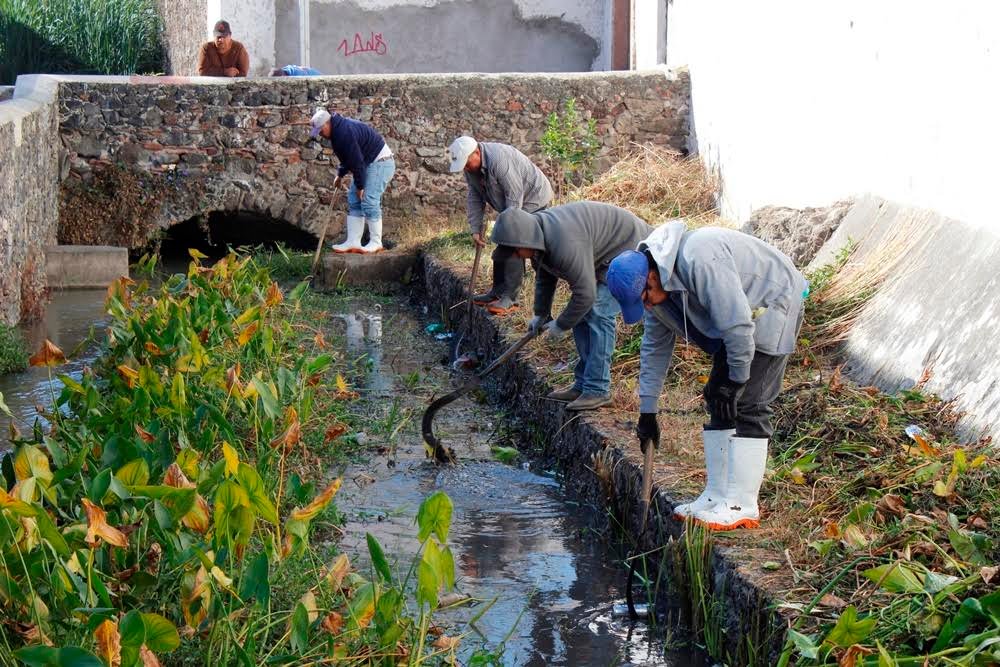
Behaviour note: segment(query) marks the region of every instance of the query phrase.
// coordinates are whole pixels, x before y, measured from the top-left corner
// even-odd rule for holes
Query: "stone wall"
[[[63,178],[88,180],[96,170],[120,161],[145,172],[168,175],[177,193],[149,216],[161,228],[214,210],[246,210],[280,218],[314,233],[329,220],[334,238],[342,227],[342,214],[330,215],[335,160],[330,149],[308,138],[308,120],[315,107],[325,105],[376,126],[396,154],[397,172],[386,198],[388,232],[401,214],[429,208],[440,211],[464,211],[465,184],[460,176],[447,173],[446,147],[455,136],[467,132],[480,139],[511,143],[538,160],[546,115],[572,96],[583,113],[596,119],[601,146],[600,168],[608,166],[613,155],[631,142],[653,142],[682,150],[687,136],[689,86],[686,73],[635,72],[558,75],[415,75],[266,79],[232,81],[110,77],[62,78],[59,87],[60,132],[69,167]]]
[[[207,17],[207,0],[156,0],[156,4],[163,23],[163,40],[167,58],[167,72],[176,75],[191,76],[196,75],[198,56],[201,45],[208,40]]]
[[[57,119],[55,111],[55,83],[42,76],[20,76],[14,98],[0,103],[0,227],[0,321],[10,324],[39,315],[46,289],[44,247],[55,242],[58,200],[55,184],[59,177]]]

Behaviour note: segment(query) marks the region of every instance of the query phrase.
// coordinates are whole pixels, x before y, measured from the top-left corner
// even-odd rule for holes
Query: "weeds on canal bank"
[[[121,278],[107,294],[108,337],[99,360],[78,380],[60,375],[63,386],[52,410],[42,415],[52,428],[12,434],[13,452],[3,457],[0,500],[0,663],[39,665],[130,665],[186,662],[232,664],[312,664],[334,660],[351,665],[423,664],[453,655],[458,638],[428,636],[439,593],[454,583],[454,562],[447,545],[452,503],[442,493],[426,498],[417,520],[421,548],[405,577],[392,573],[375,538],[367,539],[374,570],[369,578],[353,572],[346,554],[322,562],[309,544],[330,509],[341,482],[312,474],[311,457],[335,447],[348,430],[346,404],[356,397],[336,370],[337,359],[321,334],[300,317],[308,289],[304,282],[286,294],[254,260],[231,255],[210,267],[201,266],[197,254],[188,272],[167,278],[159,288]],[[30,361],[58,373],[65,356],[48,342]],[[286,572],[300,573],[293,582],[283,576]]]
[[[28,353],[27,346],[23,337],[17,328],[4,324],[0,324],[0,375],[26,370],[28,363]]]

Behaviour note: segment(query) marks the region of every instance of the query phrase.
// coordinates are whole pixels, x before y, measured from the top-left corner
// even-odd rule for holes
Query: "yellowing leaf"
[[[445,635],[441,635],[431,644],[435,648],[445,650],[454,650],[459,644],[461,640],[459,637],[450,637]]]
[[[283,298],[283,295],[276,282],[272,282],[266,293],[265,300],[265,305],[270,307],[282,302]]]
[[[359,397],[358,393],[350,390],[346,381],[340,373],[338,373],[335,380],[336,386],[336,392],[334,396],[335,400],[353,400]]]
[[[181,469],[179,465],[175,462],[169,466],[164,476],[163,484],[175,488],[195,488],[195,484],[190,481]]]
[[[314,593],[312,591],[308,591],[301,597],[299,602],[304,606],[307,612],[310,624],[314,622],[318,619],[319,614],[317,603]]]
[[[225,463],[225,471],[228,476],[234,476],[238,472],[239,466],[239,458],[237,453],[233,447],[227,442],[223,440],[222,447]]]
[[[212,577],[218,584],[224,588],[231,588],[233,582],[232,578],[228,577],[218,566],[212,566],[210,573]]]
[[[195,263],[198,263],[198,260],[205,259],[209,257],[195,248],[189,248],[188,253],[193,260],[195,260]]]
[[[33,478],[37,479],[47,486],[51,481],[53,476],[50,470],[48,458],[41,449],[33,445],[23,445],[17,450],[13,464],[16,480],[21,481]]]
[[[147,341],[143,344],[146,351],[155,356],[158,356],[162,354],[162,352],[157,344],[151,341]]]
[[[800,485],[804,485],[806,481],[804,474],[802,470],[798,468],[792,468],[789,473],[789,477],[794,484]]]
[[[973,460],[969,465],[970,468],[976,468],[981,466],[985,463],[987,459],[986,455],[982,455],[982,454],[973,459]]]
[[[136,424],[134,428],[136,432],[139,436],[141,440],[147,443],[151,443],[155,441],[155,437],[149,432],[142,428],[140,425]]]
[[[203,534],[207,532],[210,526],[210,509],[206,500],[200,494],[196,494],[195,498],[195,502],[191,509],[181,519],[182,524],[193,531]]]
[[[116,367],[119,373],[126,382],[129,388],[134,388],[137,386],[139,378],[139,372],[126,365],[123,364]]]
[[[327,582],[335,593],[341,588],[341,586],[344,578],[350,570],[349,557],[345,554],[340,554],[331,565],[325,576]]]
[[[846,527],[843,532],[843,541],[848,547],[856,549],[865,547],[868,543],[868,538],[860,527],[854,524],[853,524]]]
[[[41,366],[53,367],[66,362],[66,358],[61,349],[49,340],[46,339],[38,351],[30,357],[29,364],[34,367]]]
[[[260,306],[253,306],[248,309],[235,320],[236,326],[242,326],[258,318],[260,314]]]
[[[318,495],[304,508],[296,508],[291,514],[290,519],[297,521],[309,521],[313,518],[328,505],[341,486],[342,482],[340,477],[331,482],[328,486],[322,493]]]
[[[196,630],[207,616],[208,611],[211,604],[211,587],[208,583],[208,573],[204,566],[199,563],[198,568],[187,571],[181,578],[181,605],[184,618],[189,627]]]
[[[330,612],[323,620],[321,623],[321,628],[331,635],[336,636],[340,634],[344,625],[344,621],[342,615],[336,612]]]
[[[99,543],[99,538],[112,545],[124,548],[128,546],[128,538],[119,530],[109,525],[106,520],[106,512],[101,508],[95,505],[88,498],[83,498],[82,502],[88,521],[88,529],[85,538],[86,543],[92,547],[96,547]]]
[[[238,335],[237,341],[240,346],[246,345],[254,334],[255,334],[259,326],[259,322],[252,322],[242,329]]]
[[[289,407],[286,413],[286,420],[287,426],[286,430],[277,436],[270,444],[273,448],[284,447],[286,453],[301,441],[301,424],[297,416],[297,412],[293,407]]]
[[[110,667],[119,667],[121,664],[121,651],[120,636],[117,623],[107,619],[94,631],[94,635],[98,651],[98,656]]]
[[[228,391],[242,395],[242,386],[240,381],[241,365],[238,361],[235,366],[228,368],[226,372],[226,387]]]
[[[952,490],[948,488],[948,485],[944,482],[940,480],[936,480],[934,484],[933,489],[934,494],[940,497],[947,497],[952,495]]]
[[[337,421],[327,427],[324,437],[324,444],[326,444],[346,433],[348,429],[347,425],[339,421]]]
[[[703,385],[707,384],[709,380],[709,376],[707,375],[702,374],[702,375],[697,376],[697,382]]]

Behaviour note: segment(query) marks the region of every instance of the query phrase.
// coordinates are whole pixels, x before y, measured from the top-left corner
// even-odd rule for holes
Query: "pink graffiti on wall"
[[[349,46],[348,39],[344,38],[338,47],[337,51],[343,51],[343,56],[348,57],[362,53],[371,52],[381,56],[387,54],[387,46],[383,40],[382,33],[378,33],[370,32],[370,36],[366,39],[359,33],[355,33],[352,44]]]

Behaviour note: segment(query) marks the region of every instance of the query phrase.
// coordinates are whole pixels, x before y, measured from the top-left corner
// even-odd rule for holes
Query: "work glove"
[[[660,431],[656,413],[641,413],[638,422],[636,430],[636,434],[640,442],[641,448],[644,454],[648,442],[652,442],[654,447],[658,447],[660,438]]]
[[[549,319],[550,318],[536,315],[531,318],[528,324],[528,331],[537,336],[542,332],[542,328]]]
[[[550,341],[554,342],[560,340],[568,334],[568,330],[561,329],[555,320],[552,320],[545,325],[543,333],[547,338]]]
[[[737,402],[745,387],[745,383],[736,382],[727,378],[721,381],[710,381],[704,388],[703,395],[710,414],[729,422],[735,421],[737,414]]]

